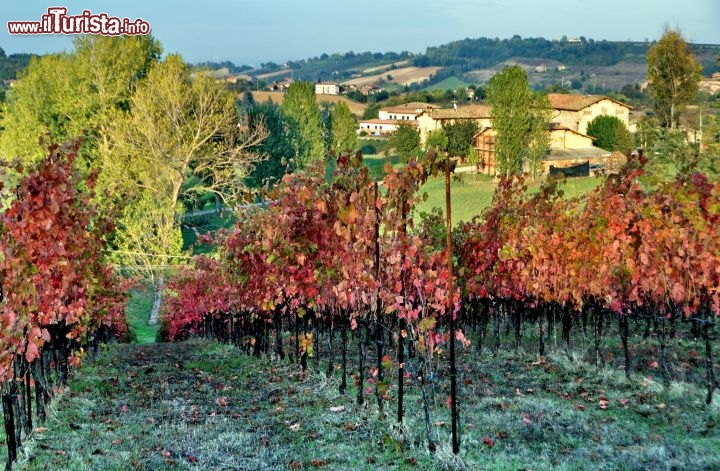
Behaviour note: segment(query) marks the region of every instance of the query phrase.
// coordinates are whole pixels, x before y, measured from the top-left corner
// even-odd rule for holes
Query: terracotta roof
[[[359,124],[392,124],[396,125],[405,124],[412,126],[418,126],[417,121],[413,120],[385,120],[375,118],[377,119],[363,120],[359,121]]]
[[[433,105],[428,103],[416,102],[409,103],[381,108],[380,111],[399,113],[408,114],[419,114],[423,111],[429,109],[435,109],[440,108],[436,105]]]
[[[551,108],[559,110],[579,111],[600,101],[606,99],[628,108],[632,108],[628,105],[603,95],[584,95],[568,94],[550,93],[547,96]]]
[[[462,106],[457,108],[441,109],[432,109],[427,111],[428,116],[434,119],[474,119],[489,118],[491,117],[490,113],[491,107],[486,105],[470,105],[466,106]]]

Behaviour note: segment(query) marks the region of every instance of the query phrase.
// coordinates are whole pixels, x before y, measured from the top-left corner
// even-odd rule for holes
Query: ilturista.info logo
[[[16,35],[59,34],[96,34],[108,36],[129,35],[144,35],[149,34],[151,29],[149,23],[140,18],[133,20],[111,16],[104,13],[95,14],[88,10],[84,10],[80,15],[68,15],[67,7],[51,7],[47,9],[47,13],[42,15],[40,21],[7,21],[8,33]]]

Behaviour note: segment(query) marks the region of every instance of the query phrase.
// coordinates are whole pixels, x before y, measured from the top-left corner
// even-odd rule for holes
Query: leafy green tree
[[[702,71],[701,65],[697,63],[693,54],[679,31],[666,30],[661,39],[650,48],[647,54],[649,90],[654,102],[654,107],[661,125],[673,129],[677,126],[682,106],[693,101],[697,93]]]
[[[472,146],[474,137],[478,130],[478,126],[476,122],[472,120],[462,120],[444,126],[443,129],[448,139],[447,149],[451,156],[456,157],[466,158],[468,150]]]
[[[265,136],[264,126],[248,129],[245,135],[240,137],[233,93],[207,75],[191,76],[191,70],[178,55],[170,55],[163,61],[155,64],[130,98],[128,111],[119,114],[109,134],[107,145],[101,148],[104,160],[100,180],[116,199],[112,201],[120,210],[115,244],[118,248],[114,256],[117,264],[139,268],[138,272],[151,275],[155,290],[155,304],[158,308],[164,285],[163,272],[154,269],[156,265],[163,267],[181,259],[180,246],[180,223],[184,210],[181,197],[207,193],[215,194],[230,202],[239,200],[243,180],[258,157],[253,150]],[[186,184],[192,177],[194,185]],[[158,314],[154,308],[151,319]]]
[[[346,103],[342,102],[338,102],[331,111],[329,122],[331,142],[330,143],[330,150],[336,154],[355,151],[358,146],[356,131],[357,129],[357,124],[354,117]]]
[[[362,119],[366,120],[373,119],[377,119],[379,115],[379,109],[383,106],[379,103],[371,103],[373,104],[368,104],[363,113]]]
[[[264,126],[267,130],[267,138],[257,145],[255,149],[262,159],[255,164],[254,168],[245,181],[252,187],[258,187],[267,183],[271,185],[279,180],[287,173],[291,172],[294,168],[292,164],[295,153],[293,145],[293,129],[287,119],[281,111],[279,106],[272,103],[265,103],[252,105],[247,111],[248,126],[253,129]]]
[[[427,137],[425,145],[427,151],[433,150],[437,152],[441,152],[448,148],[448,138],[445,129],[441,128],[430,132]]]
[[[594,143],[596,146],[609,151],[619,151],[625,154],[629,154],[633,147],[633,137],[624,124],[620,119],[614,116],[604,115],[600,115],[593,119],[588,125],[587,134],[595,139]]]
[[[113,125],[117,113],[127,108],[129,99],[135,87],[146,75],[150,67],[160,57],[161,45],[151,36],[108,37],[93,35],[78,37],[74,40],[75,50],[71,53],[54,54],[32,59],[29,66],[21,75],[15,87],[11,89],[0,126],[5,130],[0,136],[0,155],[11,158],[18,156],[28,161],[40,158],[45,154],[45,146],[39,142],[39,137],[43,136],[55,142],[62,142],[83,136],[83,144],[79,152],[78,166],[96,167],[98,143],[106,138],[108,128]]]
[[[311,82],[299,81],[293,83],[285,93],[281,109],[293,128],[295,159],[294,165],[301,170],[312,160],[325,159],[324,131],[321,111],[316,101],[314,86]]]
[[[391,144],[396,150],[399,156],[405,161],[411,157],[417,155],[420,151],[420,136],[417,127],[406,123],[402,123],[398,125],[396,132],[395,130],[390,139]]]
[[[487,101],[492,107],[492,126],[496,133],[495,150],[498,172],[506,176],[527,172],[534,178],[540,174],[541,159],[546,155],[549,145],[548,123],[550,118],[549,105],[545,96],[536,94],[530,91],[526,73],[518,66],[507,67],[491,78],[487,91]]]

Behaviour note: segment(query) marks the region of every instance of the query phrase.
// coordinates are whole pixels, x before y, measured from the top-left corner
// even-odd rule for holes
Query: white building
[[[338,95],[340,92],[340,87],[338,84],[331,82],[320,82],[315,84],[315,93],[319,95],[319,94],[330,95]]]

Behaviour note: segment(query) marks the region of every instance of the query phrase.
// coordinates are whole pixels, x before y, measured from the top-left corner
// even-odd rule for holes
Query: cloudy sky
[[[690,42],[720,44],[720,0],[356,0],[176,0],[70,1],[45,3],[34,0],[4,0],[0,10],[0,45],[7,53],[24,52],[45,53],[72,49],[71,37],[58,35],[13,36],[8,33],[7,21],[40,20],[50,6],[66,6],[70,15],[79,15],[84,10],[132,20],[140,18],[150,23],[153,35],[160,40],[166,52],[178,52],[189,62],[230,60],[238,64],[256,65],[269,61],[282,62],[336,52],[378,52],[397,51],[424,52],[426,48],[469,37],[491,37],[508,38],[514,35],[552,39],[581,36],[598,40],[653,40],[660,36],[666,26],[679,29]]]

